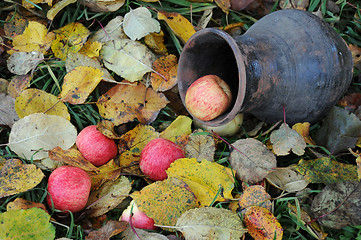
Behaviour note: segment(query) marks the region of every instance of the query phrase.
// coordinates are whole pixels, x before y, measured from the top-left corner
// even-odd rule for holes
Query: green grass
[[[118,15],[123,15],[131,9],[141,6],[147,6],[156,17],[156,11],[178,12],[196,24],[206,9],[214,9],[216,14],[210,25],[214,27],[222,27],[230,23],[241,22],[245,23],[243,31],[247,30],[259,17],[256,13],[245,11],[236,12],[232,11],[227,16],[221,12],[214,3],[191,3],[185,0],[162,0],[161,4],[127,0],[123,7],[114,13],[95,13],[88,10],[81,4],[72,4],[58,15],[52,25],[52,29],[57,29],[71,22],[81,22],[92,31],[98,30],[114,17]],[[360,10],[361,6],[359,1],[338,0],[337,4],[340,10],[338,14],[333,13],[327,9],[325,0],[311,0],[307,11],[316,11],[320,9],[325,20],[331,24],[347,42],[361,47],[361,15]],[[275,198],[274,203],[274,213],[284,228],[284,239],[314,239],[312,235],[298,218],[291,214],[288,203],[295,204],[305,208],[309,206],[309,202],[301,202],[301,198],[291,194],[278,198],[280,193],[276,188],[268,187],[271,196]],[[49,54],[46,61],[42,62],[34,73],[34,77],[31,83],[31,87],[41,89],[58,96],[66,72],[64,62],[55,59]],[[67,104],[73,124],[80,130],[88,125],[97,123],[102,120],[93,102],[101,95],[97,88],[88,99],[86,104],[76,105]],[[6,205],[18,197],[24,198],[36,202],[45,203],[47,183],[45,178],[36,188],[23,193],[0,199],[0,212],[6,211]],[[78,215],[70,215],[65,224],[54,223],[57,230],[57,237],[66,237],[74,239],[83,239],[86,234],[79,224]],[[350,226],[340,230],[327,229],[328,239],[361,239],[361,226]],[[170,29],[162,22],[162,28],[165,33],[166,44],[170,52],[179,55],[182,49],[182,44]],[[157,130],[164,124],[168,124],[174,120],[176,115],[170,107],[163,108],[158,117],[152,124]],[[227,158],[229,154],[228,146],[224,143],[219,143],[215,158],[218,163],[229,165]],[[288,166],[298,162],[299,158],[292,155],[281,159],[279,166]],[[0,125],[0,144],[7,142],[10,128]],[[133,181],[133,190],[139,190],[146,184],[143,180],[136,177],[130,177]],[[0,153],[3,158],[17,158],[7,147],[0,147]],[[114,209],[107,214],[109,219],[118,219],[121,213],[120,209]],[[10,79],[11,75],[6,70],[6,66],[0,66],[0,77]],[[261,136],[270,126],[261,130],[258,139],[265,143],[269,138],[269,134]],[[361,86],[359,82],[354,81],[351,87],[353,91],[361,92]],[[0,16],[0,27],[4,24],[7,11],[2,10]],[[323,185],[312,185],[311,195],[315,194],[321,189]],[[237,182],[234,193],[242,192],[241,182]],[[5,9],[13,3],[0,2],[0,9]],[[216,207],[228,207],[223,203],[215,203]],[[225,139],[231,143],[238,139],[235,137]],[[320,126],[316,124],[311,127],[312,133]],[[134,127],[138,122],[128,123],[129,128]],[[355,68],[354,75],[358,75],[360,71]],[[40,11],[44,11],[43,6],[39,5]],[[121,239],[117,235],[111,239]],[[302,158],[313,158],[307,155]],[[327,154],[327,150],[320,148]],[[19,6],[14,5],[17,11]],[[59,214],[53,210],[54,215]],[[277,9],[276,4],[273,9]]]

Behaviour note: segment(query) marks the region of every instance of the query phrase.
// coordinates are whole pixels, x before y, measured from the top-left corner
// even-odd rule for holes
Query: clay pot
[[[353,66],[351,53],[345,42],[333,28],[318,17],[308,12],[300,10],[279,10],[262,18],[249,28],[245,34],[233,37],[221,30],[210,28],[201,30],[192,36],[184,47],[180,57],[178,69],[178,82],[180,95],[184,105],[185,94],[190,84],[200,77],[209,74],[216,74],[229,84],[233,92],[234,99],[231,108],[224,114],[213,120],[202,123],[211,126],[220,126],[232,120],[238,112],[250,113],[262,120],[269,122],[275,122],[283,119],[285,109],[286,123],[307,122],[313,123],[321,119],[339,99],[351,83]]]

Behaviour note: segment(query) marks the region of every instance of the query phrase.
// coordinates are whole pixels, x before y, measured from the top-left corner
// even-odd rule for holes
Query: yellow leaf
[[[299,133],[304,139],[306,143],[312,145],[316,145],[316,144],[313,140],[309,135],[310,124],[309,122],[306,122],[302,123],[297,123],[292,126],[292,129]]]
[[[121,167],[129,167],[129,166],[139,162],[141,152],[145,145],[153,139],[159,137],[159,133],[155,131],[153,127],[145,125],[139,124],[133,129],[124,134],[120,137],[119,146],[119,150],[120,154],[119,159],[119,163]]]
[[[145,36],[144,39],[145,42],[148,47],[152,50],[158,54],[164,55],[167,54],[167,49],[164,43],[164,33],[162,30],[158,33],[151,33]]]
[[[32,0],[28,1],[26,0],[22,0],[22,6],[25,8],[35,8],[34,4],[44,4],[48,4],[48,6],[52,6],[52,0]],[[32,2],[33,4],[31,4]]]
[[[86,171],[91,171],[97,173],[99,173],[99,169],[92,164],[92,163],[85,159],[82,155],[77,149],[73,148],[72,148],[65,150],[59,147],[55,147],[55,148],[49,151],[49,158],[55,161],[63,162],[69,165],[80,168]]]
[[[112,158],[109,162],[99,167],[98,166],[99,173],[89,172],[88,173],[91,179],[92,183],[92,190],[97,189],[104,183],[108,181],[113,181],[118,178],[120,174],[122,171],[122,167],[120,167],[115,163],[113,159]]]
[[[54,55],[62,60],[66,60],[67,56],[70,52],[75,53],[79,51],[85,43],[87,38],[90,33],[90,31],[80,23],[70,23],[65,26],[55,31],[54,31],[56,35],[56,39],[52,42],[51,46],[52,52],[53,50]]]
[[[59,12],[67,6],[71,4],[76,2],[76,0],[62,0],[58,2],[47,12],[47,18],[52,21],[58,13]]]
[[[159,11],[158,14],[158,19],[161,20],[165,20],[168,25],[172,30],[176,36],[178,36],[184,43],[187,42],[190,37],[196,32],[193,25],[184,17],[180,14],[175,12],[170,13],[163,11]]]
[[[17,159],[10,159],[5,162],[5,165],[1,168],[0,175],[0,198],[24,192],[33,188],[40,183],[44,176],[41,170],[33,164],[23,164],[21,160]]]
[[[39,89],[31,88],[25,90],[20,93],[19,97],[16,98],[15,109],[19,117],[22,118],[28,115],[35,113],[45,113],[49,115],[55,115],[63,117],[68,120],[70,120],[70,115],[66,106],[63,102],[61,102],[56,96]]]
[[[244,219],[244,222],[248,230],[248,233],[256,240],[281,240],[283,235],[283,231],[282,227],[275,216],[268,209],[258,206],[252,206],[247,208]]]
[[[246,209],[247,207],[254,206],[258,206],[263,207],[269,210],[271,210],[272,209],[271,196],[266,192],[264,187],[259,185],[252,185],[254,186],[250,186],[245,189],[240,197],[239,202],[239,207],[242,209]]]
[[[187,135],[191,134],[192,129],[191,128],[192,123],[192,119],[186,116],[182,115],[180,115],[162,132],[160,133],[160,137],[163,138],[168,139],[174,142],[175,142],[185,134]]]
[[[221,8],[224,13],[228,14],[229,12],[229,10],[231,6],[230,0],[214,0],[215,3]]]
[[[210,162],[206,160],[203,160],[199,162],[194,158],[190,159],[186,158],[175,160],[166,171],[168,175],[168,178],[173,177],[179,178],[187,184],[195,195],[200,203],[201,206],[209,206],[216,198],[216,201],[225,201],[228,199],[234,198],[231,193],[234,187],[234,179],[227,174],[227,168],[215,162]]]
[[[59,98],[64,102],[68,102],[72,104],[80,104],[84,103],[86,99],[99,83],[102,79],[103,73],[100,69],[93,67],[84,66],[80,66],[75,68],[71,71],[65,75],[61,93],[59,94]]]
[[[152,86],[155,91],[162,91],[160,92],[166,91],[170,89],[176,85],[177,81],[177,75],[173,76],[170,75],[170,70],[171,72],[172,68],[176,68],[177,70],[177,58],[175,55],[171,54],[166,56],[158,58],[158,59],[154,61],[153,66],[153,70],[154,70],[151,74],[151,78],[150,76]]]
[[[169,178],[163,181],[158,181],[151,184],[145,187],[139,192],[134,192],[132,196],[136,204],[140,210],[144,212],[147,216],[153,219],[156,224],[167,226],[174,226],[181,215],[188,210],[198,207],[198,204],[196,198],[190,190],[186,183],[176,178]]]
[[[8,203],[6,207],[7,209],[7,211],[23,209],[27,209],[34,208],[34,207],[44,209],[42,210],[46,211],[46,208],[44,204],[27,200],[22,198],[17,198],[13,201]]]
[[[133,121],[136,117],[140,123],[149,124],[155,120],[160,110],[167,105],[168,101],[164,94],[155,92],[152,88],[146,88],[143,83],[131,84],[126,81],[122,81],[123,84],[119,84],[110,89],[107,93],[103,94],[98,100],[97,105],[100,115],[105,119],[112,121],[116,126],[131,121]]]
[[[50,47],[50,45],[54,39],[54,33],[50,32],[48,33],[46,28],[43,24],[33,21],[29,21],[29,23],[22,34],[14,37],[13,42],[13,50],[8,51],[9,54],[13,54],[15,50],[22,52],[30,52],[35,51],[42,52],[44,55]]]
[[[89,41],[87,41],[84,45],[79,51],[79,53],[80,53],[87,56],[91,58],[95,57],[99,57],[100,51],[100,50],[102,47],[102,43],[101,43],[97,41],[93,42]]]
[[[359,138],[356,144],[357,147],[361,148],[361,138]]]

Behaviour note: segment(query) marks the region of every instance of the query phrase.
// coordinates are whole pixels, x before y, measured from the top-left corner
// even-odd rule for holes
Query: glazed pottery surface
[[[240,112],[250,113],[262,120],[269,122],[274,122],[284,119],[284,111],[287,123],[291,124],[305,121],[313,123],[321,119],[339,99],[351,83],[353,66],[351,54],[345,42],[340,36],[330,25],[311,13],[300,10],[280,10],[265,16],[254,24],[242,35],[233,37],[221,30],[213,28],[204,29],[193,35],[185,45],[180,57],[178,69],[178,83],[181,98],[184,104],[185,95],[190,84],[200,77],[209,74],[217,75],[228,83],[232,89],[234,98],[232,107],[224,114],[213,120],[204,123],[210,126],[217,126],[222,125],[230,121]]]

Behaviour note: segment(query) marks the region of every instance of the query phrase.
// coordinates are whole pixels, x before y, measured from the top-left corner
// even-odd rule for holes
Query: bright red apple
[[[200,120],[205,121],[209,121],[219,116],[226,111],[229,107],[231,103],[232,99],[232,94],[230,88],[227,83],[216,75],[205,75],[192,83],[187,90],[185,98],[185,104],[188,110],[192,115]]]
[[[166,171],[169,167],[171,163],[180,158],[184,158],[185,156],[183,150],[177,145],[173,142],[167,139],[161,138],[157,138],[150,141],[142,150],[139,163],[141,171],[151,179],[155,181],[167,179],[167,175]]]
[[[61,166],[53,171],[50,175],[48,181],[48,189],[47,202],[50,207],[52,206],[52,200],[55,209],[62,210],[69,210],[74,213],[82,210],[86,206],[88,199],[91,187],[91,180],[87,173],[83,170],[79,168],[70,166]]]
[[[76,140],[76,144],[79,150],[83,156],[85,158],[89,161],[96,166],[100,166],[106,163],[110,160],[116,156],[118,151],[117,146],[114,140],[107,137],[100,132],[96,129],[97,125],[90,125],[82,130],[78,135]]]
[[[150,218],[136,206],[136,205],[133,199],[130,204],[126,210],[124,210],[120,218],[120,221],[125,221],[130,222],[131,220],[132,225],[136,228],[147,229],[151,229],[153,230],[157,228],[154,225],[154,219]]]

